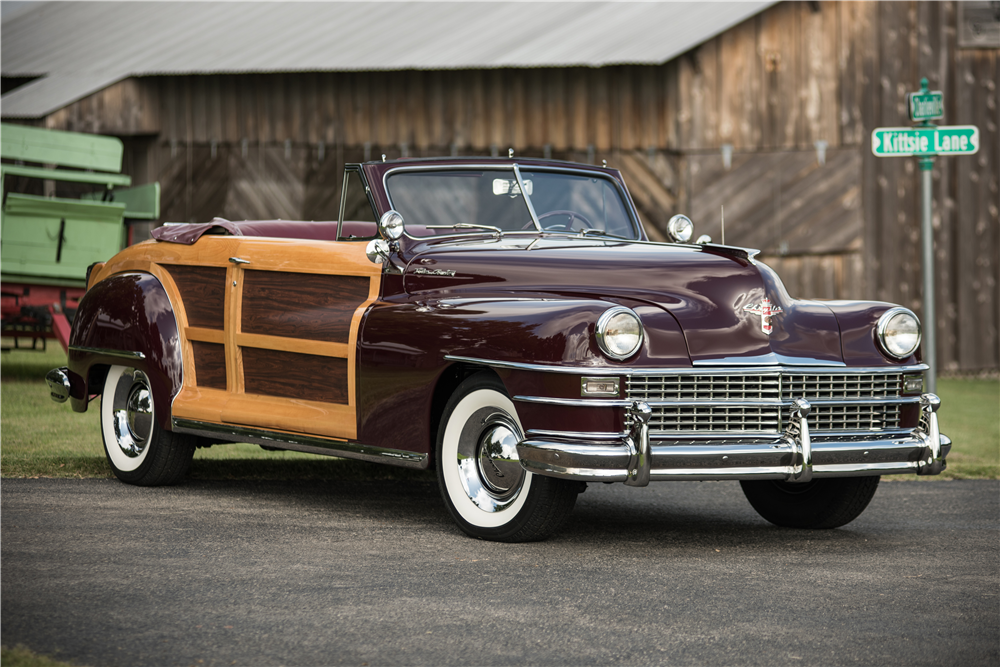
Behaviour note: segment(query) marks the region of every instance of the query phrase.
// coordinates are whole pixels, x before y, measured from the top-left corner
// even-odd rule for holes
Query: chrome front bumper
[[[921,418],[919,427],[890,433],[878,432],[820,437],[810,434],[808,420],[810,404],[799,398],[787,429],[781,436],[771,439],[755,437],[749,441],[736,438],[691,440],[651,438],[648,430],[649,406],[637,400],[628,410],[627,431],[620,434],[592,434],[530,431],[517,447],[521,464],[527,471],[547,476],[586,481],[621,482],[634,486],[645,486],[649,481],[680,480],[771,479],[805,483],[814,478],[914,473],[923,475],[938,474],[945,469],[952,442],[939,431],[937,413],[941,401],[933,393],[921,396]]]

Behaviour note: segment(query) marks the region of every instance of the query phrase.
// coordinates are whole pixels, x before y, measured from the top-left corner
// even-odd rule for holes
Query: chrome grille
[[[796,398],[804,398],[809,401],[870,401],[874,403],[858,405],[814,405],[808,419],[811,431],[873,431],[899,428],[899,405],[879,404],[878,400],[899,397],[903,374],[791,373],[775,372],[747,374],[684,374],[651,376],[635,375],[627,378],[628,399],[645,401],[651,404],[653,412],[649,427],[653,434],[746,432],[777,433],[783,430],[792,410],[790,402]],[[695,405],[656,405],[657,402],[687,402]]]

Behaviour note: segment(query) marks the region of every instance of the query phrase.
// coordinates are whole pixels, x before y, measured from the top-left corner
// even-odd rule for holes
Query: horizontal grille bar
[[[825,403],[813,407],[809,417],[810,429],[816,431],[877,431],[899,428],[900,405],[878,403],[879,399],[899,399],[902,380],[902,373],[872,374],[817,373],[813,374],[772,372],[757,374],[684,374],[657,376],[630,376],[627,380],[628,399],[654,403],[658,401],[686,401],[688,405],[654,405],[649,427],[652,434],[744,432],[781,432],[789,419],[792,407],[777,404],[800,398]],[[874,403],[837,405],[835,401],[874,401]]]

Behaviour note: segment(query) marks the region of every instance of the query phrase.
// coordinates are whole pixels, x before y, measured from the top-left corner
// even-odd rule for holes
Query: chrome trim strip
[[[758,401],[731,401],[720,399],[718,400],[688,401],[666,401],[644,400],[651,407],[685,407],[718,406],[737,408],[772,407],[779,408],[795,406],[795,400],[762,399]],[[621,407],[631,405],[633,399],[574,399],[517,395],[512,399],[519,402],[580,407]],[[861,399],[847,399],[840,401],[834,399],[810,401],[811,406],[846,406],[889,405],[919,403],[921,397],[909,398]],[[668,432],[657,430],[657,434]]]
[[[620,239],[620,242],[668,246],[677,245],[639,239],[642,229],[638,214],[627,188],[616,179],[604,172],[597,169],[592,170],[568,165],[564,167],[556,165],[525,165],[530,171],[545,171],[576,174],[599,178],[611,182],[629,208],[630,219],[636,239]],[[513,163],[495,163],[436,164],[430,165],[404,165],[387,170],[382,177],[383,189],[391,208],[395,208],[387,184],[388,177],[398,172],[417,171],[481,170],[496,170],[500,171],[513,170]],[[458,235],[446,235],[431,237],[415,237],[405,234],[408,238],[419,240],[430,238],[451,238]],[[540,224],[534,219],[539,228],[529,232],[533,234],[539,234]]]
[[[539,219],[535,210],[529,193],[527,192],[518,164],[514,162],[513,166],[513,170],[521,193],[527,206],[528,211],[537,231],[541,232],[542,230]]]
[[[624,407],[632,405],[633,400],[617,399],[568,399],[517,395],[513,397],[513,401],[553,405],[583,407]]]
[[[172,421],[173,431],[236,442],[244,442],[278,448],[330,456],[338,456],[416,469],[427,469],[430,458],[425,454],[408,451],[377,447],[356,442],[328,440],[305,435],[291,434],[241,426],[203,422],[174,417]]]
[[[710,432],[700,431],[696,432],[688,431],[658,431],[651,435],[652,440],[681,442],[688,441],[714,440],[731,441],[735,443],[745,443],[749,440],[762,440],[775,439],[782,433],[779,429],[768,431],[722,431]],[[908,437],[912,432],[913,428],[897,428],[878,431],[873,429],[849,431],[829,431],[823,430],[812,433],[813,443],[820,442],[829,442],[837,439],[850,438],[846,442],[850,444],[876,441],[896,437]]]
[[[566,366],[557,366],[517,362],[499,361],[455,355],[445,355],[445,360],[482,365],[498,368],[507,368],[521,370],[600,376],[609,375],[626,375],[632,372],[627,369],[596,367],[576,366],[572,367]]]
[[[570,440],[616,441],[616,442],[627,435],[628,431],[614,432],[591,432],[559,431],[540,429],[529,429],[526,433],[526,437],[550,437],[563,438]]]
[[[681,401],[661,400],[651,400],[645,399],[646,403],[654,407],[694,407],[710,405],[710,406],[741,407],[788,407],[794,405],[794,399],[783,400],[779,399],[761,399],[757,401],[742,401],[722,399],[706,400],[685,400]],[[921,400],[919,396],[912,397],[861,399],[846,399],[842,400],[832,399],[810,400],[810,405],[817,406],[853,406],[876,405],[891,405],[917,403]]]
[[[453,361],[502,368],[546,372],[599,376],[615,375],[622,376],[668,375],[685,374],[698,376],[754,373],[763,376],[777,376],[783,374],[815,374],[814,368],[767,364],[762,367],[754,365],[704,368],[698,367],[648,368],[573,366],[575,367],[494,360],[449,354],[444,357],[446,361]],[[850,367],[840,366],[822,367],[822,374],[885,374],[923,372],[929,368],[925,363],[919,365],[879,367]]]
[[[783,365],[821,367],[843,367],[847,365],[842,361],[810,359],[790,357],[771,352],[767,354],[750,357],[729,357],[714,359],[697,360],[693,362],[694,367],[729,365]]]
[[[145,353],[133,351],[113,350],[109,349],[70,345],[69,348],[70,351],[87,353],[131,359],[145,359]]]

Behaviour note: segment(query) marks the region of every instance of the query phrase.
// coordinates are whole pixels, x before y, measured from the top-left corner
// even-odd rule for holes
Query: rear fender
[[[149,377],[160,425],[170,431],[171,412],[161,406],[169,406],[182,385],[183,371],[179,332],[172,305],[161,283],[152,275],[139,272],[127,272],[111,276],[95,284],[81,300],[70,337],[69,370],[75,375],[70,403],[76,412],[86,411],[90,397],[101,392],[108,368],[112,365],[130,366],[142,371]]]

